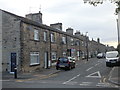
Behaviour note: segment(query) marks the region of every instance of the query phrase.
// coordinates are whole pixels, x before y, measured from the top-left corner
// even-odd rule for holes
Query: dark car
[[[75,63],[74,59],[71,58],[71,59],[67,57],[59,57],[56,64],[56,68],[57,70],[60,69],[71,70],[69,69],[75,68]]]

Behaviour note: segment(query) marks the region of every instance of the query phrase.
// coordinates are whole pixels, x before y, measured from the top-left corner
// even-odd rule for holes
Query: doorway
[[[14,72],[14,68],[16,68],[16,64],[17,54],[15,53],[11,53],[11,72]]]
[[[48,52],[45,52],[44,57],[44,68],[46,68],[47,70],[49,62],[48,61]]]

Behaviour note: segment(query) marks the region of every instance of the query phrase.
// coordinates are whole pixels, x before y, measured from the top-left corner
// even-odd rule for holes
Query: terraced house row
[[[45,68],[49,68],[55,65],[56,61],[58,57],[67,56],[75,57],[77,61],[78,60],[81,60],[85,58],[86,58],[87,53],[86,46],[88,46],[88,50],[89,58],[95,57],[97,53],[102,52],[106,52],[106,51],[114,49],[115,48],[104,45],[100,43],[100,39],[98,37],[97,41],[93,40],[89,40],[89,37],[81,34],[79,31],[74,34],[73,33],[74,30],[71,28],[66,29],[66,31],[65,33],[62,29],[62,23],[60,23],[50,24],[50,26],[44,25],[42,22],[42,14],[40,11],[39,13],[27,14],[26,17],[22,17],[3,10],[0,10],[0,36],[2,36],[0,40],[0,45],[1,51],[0,51],[2,62],[2,71],[13,72],[14,70],[14,66],[16,66],[19,72],[20,71],[25,72],[29,72],[42,69]]]

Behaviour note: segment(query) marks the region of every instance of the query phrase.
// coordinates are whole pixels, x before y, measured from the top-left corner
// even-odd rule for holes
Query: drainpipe
[[[50,61],[49,63],[52,64],[50,62],[52,62],[51,58],[52,60],[51,55],[51,33],[49,29],[49,33],[50,43],[50,54],[49,52],[50,56]],[[50,66],[51,66],[51,65],[50,64]]]

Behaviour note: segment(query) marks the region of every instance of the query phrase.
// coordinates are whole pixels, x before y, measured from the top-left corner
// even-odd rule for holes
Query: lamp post
[[[86,49],[87,57],[86,56],[87,60],[88,62],[88,37],[87,36],[88,32],[86,32]]]

